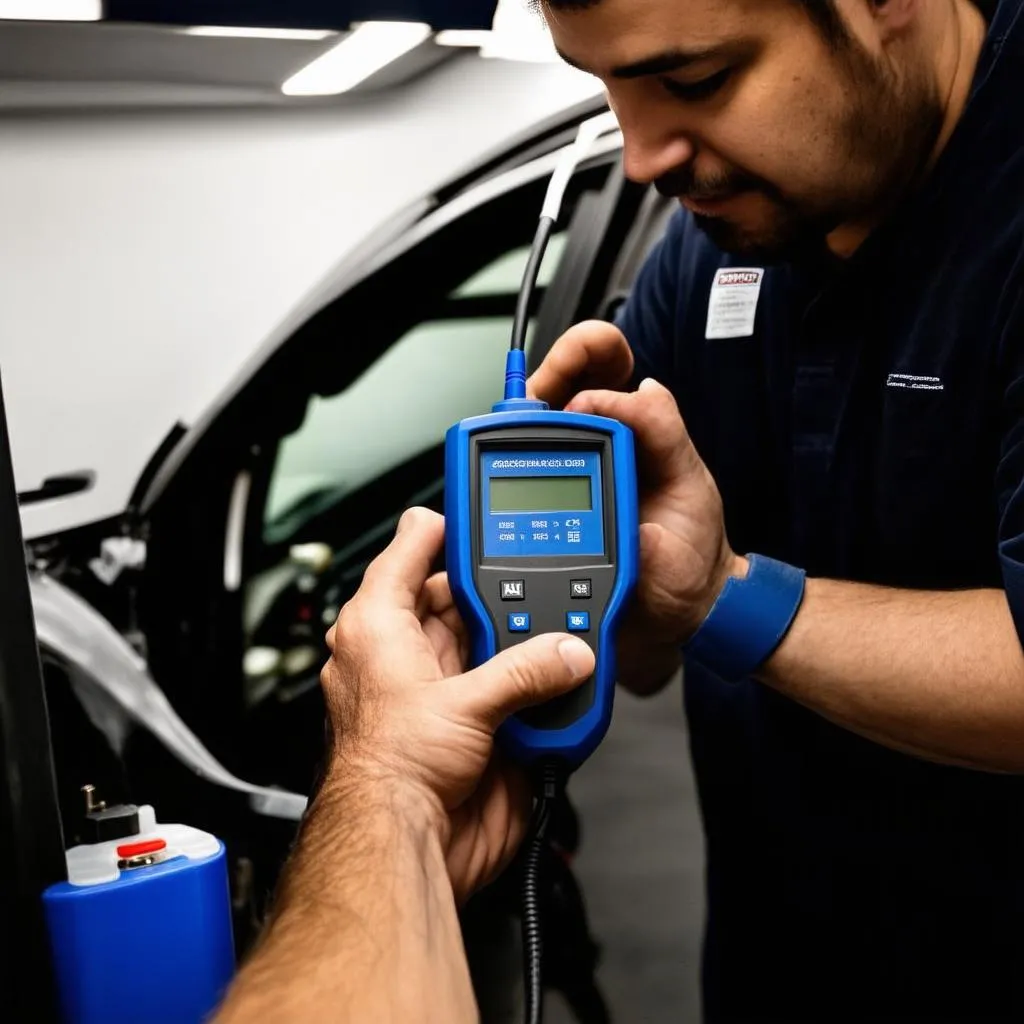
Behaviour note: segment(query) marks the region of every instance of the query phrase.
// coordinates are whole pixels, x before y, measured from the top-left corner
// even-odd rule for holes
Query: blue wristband
[[[730,577],[704,621],[692,638],[682,647],[685,657],[696,661],[726,681],[736,682],[750,675],[774,653],[792,624],[803,598],[806,572],[786,564],[760,555],[749,555],[749,572],[745,578]]]

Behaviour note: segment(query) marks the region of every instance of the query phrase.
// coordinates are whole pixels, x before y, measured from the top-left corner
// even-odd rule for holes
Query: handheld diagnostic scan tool
[[[553,174],[520,293],[506,372],[505,398],[490,414],[464,420],[448,430],[446,445],[446,561],[454,597],[471,634],[473,664],[481,664],[503,649],[544,632],[566,632],[578,635],[593,648],[597,662],[593,676],[573,692],[513,717],[500,729],[499,742],[518,760],[530,765],[542,759],[558,760],[562,771],[573,771],[597,748],[609,725],[614,694],[616,629],[635,585],[638,556],[637,488],[632,431],[621,423],[606,418],[551,410],[544,402],[527,400],[524,343],[530,296],[570,176],[589,146],[615,122],[606,114],[582,124],[577,139]]]

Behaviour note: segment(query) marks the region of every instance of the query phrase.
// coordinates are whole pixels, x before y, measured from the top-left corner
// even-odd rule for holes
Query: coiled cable
[[[540,901],[540,876],[548,826],[554,805],[560,794],[563,780],[558,763],[552,760],[542,762],[539,775],[540,786],[529,833],[524,862],[522,892],[522,937],[523,943],[526,1019],[527,1024],[541,1024],[543,1013],[543,922]]]

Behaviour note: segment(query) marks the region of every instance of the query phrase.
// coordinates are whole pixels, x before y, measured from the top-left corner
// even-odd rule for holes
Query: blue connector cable
[[[506,402],[517,400],[522,400],[526,398],[526,355],[523,349],[517,348],[509,351],[507,356],[505,377],[504,398]]]

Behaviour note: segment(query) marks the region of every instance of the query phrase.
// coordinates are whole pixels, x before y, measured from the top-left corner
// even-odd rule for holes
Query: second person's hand
[[[523,772],[494,754],[493,735],[508,715],[572,690],[593,672],[595,658],[584,641],[564,634],[540,635],[509,649],[471,671],[464,671],[468,644],[444,574],[430,576],[430,568],[443,547],[444,518],[423,508],[405,512],[393,542],[370,566],[359,589],[327,636],[332,655],[321,676],[333,739],[320,800],[386,800],[391,807],[408,809],[439,838],[456,897],[461,900],[491,879],[506,864],[525,835],[530,809],[530,790]]]

